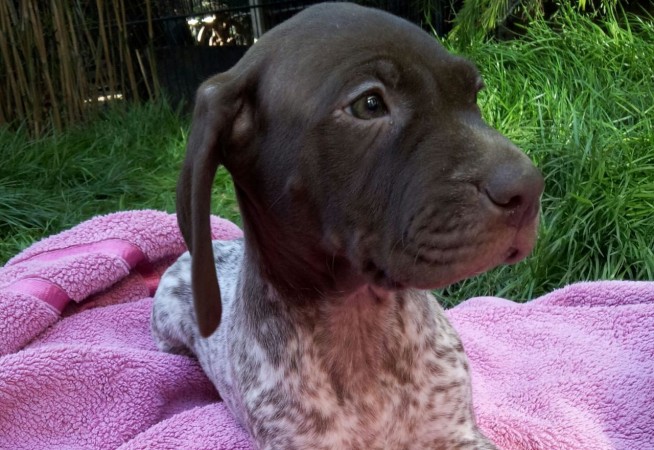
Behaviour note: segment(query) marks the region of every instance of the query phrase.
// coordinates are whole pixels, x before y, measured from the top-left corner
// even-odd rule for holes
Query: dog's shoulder
[[[214,263],[219,275],[231,276],[234,275],[234,270],[238,270],[242,261],[244,246],[244,241],[242,237],[237,239],[229,240],[213,240],[212,244],[214,256]]]
[[[231,292],[236,283],[240,268],[243,255],[243,238],[225,241],[223,240],[216,240],[212,241],[212,245],[214,256],[214,262],[218,276],[221,281],[221,290],[223,295]],[[191,256],[188,251],[184,253],[166,270],[161,278],[155,297],[159,297],[192,298],[191,281]]]
[[[212,241],[214,257],[214,262],[218,278],[220,281],[220,288],[223,304],[227,303],[231,303],[235,294],[235,290],[241,268],[244,248],[244,242],[242,238],[231,240],[226,241],[222,240],[216,240]]]

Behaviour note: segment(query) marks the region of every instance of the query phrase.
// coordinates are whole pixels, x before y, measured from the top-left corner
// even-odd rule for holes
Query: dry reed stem
[[[138,49],[137,50],[136,48],[135,53],[139,67],[141,71],[147,92],[149,97],[152,98],[153,94],[148,81],[147,76],[140,53]]]
[[[7,87],[0,92],[9,92],[13,98],[13,105],[10,96],[2,100],[0,107],[9,112],[13,106],[16,110],[18,117],[24,117],[25,115],[21,93],[17,78],[13,74],[17,71],[13,59],[13,55],[9,48],[8,43],[11,38],[11,15],[9,9],[12,5],[8,2],[0,2],[0,31],[2,34],[2,39],[0,39],[0,49],[4,62],[6,73]]]
[[[160,87],[157,75],[155,54],[153,46],[154,41],[153,20],[152,13],[151,0],[146,0],[146,15],[148,30],[148,57],[150,65],[150,71],[152,78],[153,84],[154,98],[158,98],[160,93]],[[143,77],[146,79],[148,77]]]
[[[63,125],[59,105],[58,98],[51,75],[44,38],[44,32],[41,24],[40,17],[36,12],[32,1],[27,1],[23,4],[28,8],[28,16],[31,20],[34,33],[31,34],[27,33],[26,36],[33,36],[42,67],[29,72],[32,83],[34,83],[34,95],[33,100],[38,101],[34,106],[34,112],[39,114],[39,118],[41,113],[40,102],[38,95],[39,87],[35,84],[40,81],[38,74],[42,72],[49,96],[48,98],[52,106],[50,110],[52,114],[53,123],[56,129],[62,129]],[[36,129],[37,134],[40,134],[41,129]]]
[[[67,7],[66,12],[66,21],[68,25],[68,35],[71,40],[72,49],[75,59],[75,78],[78,89],[74,91],[77,108],[78,118],[82,118],[85,98],[84,97],[88,96],[89,90],[88,81],[84,69],[84,62],[82,58],[81,50],[79,45],[75,28],[74,16],[71,12],[70,2],[66,2]]]
[[[25,126],[35,136],[51,128],[61,129],[88,116],[98,106],[98,95],[113,96],[127,89],[132,93],[131,98],[138,99],[138,80],[143,77],[150,99],[159,94],[151,42],[148,48],[149,67],[140,55],[129,47],[125,0],[96,0],[97,11],[81,0],[26,0],[19,2],[0,1],[0,125]],[[153,40],[151,7],[148,0],[148,37]],[[136,55],[137,63],[133,61],[132,55]]]
[[[124,1],[114,1],[114,5],[118,27],[121,38],[121,51],[124,47],[126,54],[125,63],[127,75],[129,79],[132,93],[135,99],[139,98],[138,90],[128,41],[127,29],[125,25],[126,23],[126,17]]]
[[[106,72],[108,76],[109,86],[109,92],[111,93],[115,92],[116,85],[112,61],[111,60],[111,54],[109,48],[105,24],[104,15],[103,0],[97,0],[96,3],[98,11],[99,31],[102,44],[102,48],[104,52],[105,66]],[[109,93],[105,93],[105,95],[109,95]]]

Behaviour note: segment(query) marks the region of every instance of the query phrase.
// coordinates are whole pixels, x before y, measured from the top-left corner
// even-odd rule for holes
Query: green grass
[[[164,102],[110,110],[101,117],[77,128],[31,141],[25,133],[0,129],[0,257],[0,265],[32,242],[75,225],[93,216],[122,210],[151,208],[175,212],[175,184],[184,153],[188,123]],[[229,178],[223,170],[217,176],[214,208],[224,216],[238,222],[238,214]]]
[[[467,47],[452,49],[475,60],[483,74],[488,88],[479,96],[486,120],[527,151],[542,170],[546,179],[539,240],[533,255],[518,265],[500,268],[440,292],[449,305],[476,295],[499,295],[518,300],[529,299],[574,281],[602,279],[654,279],[654,50],[654,23],[632,18],[598,24],[576,14],[563,11],[554,27],[538,21],[531,24],[523,39],[507,42],[476,42]],[[151,208],[173,211],[175,182],[184,150],[188,121],[179,117],[172,108],[162,103],[133,107],[126,112],[112,111],[82,127],[31,142],[25,134],[0,130],[0,264],[37,239],[68,228],[92,216],[117,210]],[[213,211],[238,222],[232,187],[224,171],[220,172],[215,186]]]
[[[524,38],[509,42],[478,42],[457,51],[473,59],[482,71],[487,87],[480,95],[480,103],[486,120],[524,149],[540,167],[546,180],[539,240],[532,256],[516,266],[499,268],[487,274],[451,287],[442,294],[453,302],[475,295],[499,295],[514,299],[528,299],[575,281],[605,279],[654,279],[654,64],[654,22],[622,17],[599,23],[569,11],[561,11],[554,27],[538,20],[530,25]]]

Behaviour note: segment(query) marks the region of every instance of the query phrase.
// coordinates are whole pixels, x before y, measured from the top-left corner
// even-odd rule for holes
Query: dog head
[[[412,24],[383,12],[350,4],[329,4],[311,7],[264,35],[231,70],[208,80],[199,88],[185,162],[178,186],[179,225],[191,253],[194,300],[201,332],[207,337],[220,322],[220,299],[210,242],[210,190],[218,164],[223,164],[232,175],[242,214],[246,239],[246,258],[254,271],[287,296],[308,298],[346,291],[368,284],[379,289],[438,288],[502,264],[517,262],[530,252],[534,244],[543,178],[523,152],[483,121],[475,99],[483,84],[475,65],[446,51],[435,39]]]

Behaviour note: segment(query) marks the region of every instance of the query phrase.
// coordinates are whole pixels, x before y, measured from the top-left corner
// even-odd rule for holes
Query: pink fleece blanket
[[[157,352],[149,333],[149,314],[159,275],[184,248],[174,216],[154,211],[135,211],[99,217],[30,247],[0,268],[0,449],[252,449],[249,439],[224,407],[210,382],[193,359]],[[476,414],[483,430],[503,449],[654,450],[654,282],[598,282],[573,285],[523,305],[496,298],[474,298],[447,312],[460,333],[472,364]],[[241,234],[230,222],[213,218],[214,238],[229,239]]]

